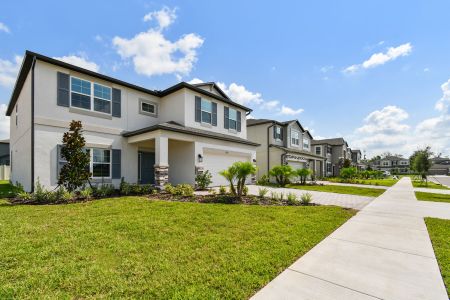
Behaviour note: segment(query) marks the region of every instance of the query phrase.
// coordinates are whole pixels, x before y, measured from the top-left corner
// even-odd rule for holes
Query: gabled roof
[[[314,145],[326,144],[334,146],[344,145],[344,144],[348,146],[347,142],[341,137],[337,138],[334,138],[317,140],[313,140],[312,143]]]
[[[296,119],[285,121],[279,121],[271,119],[247,119],[247,127],[255,126],[265,124],[271,123],[274,124],[281,126],[286,126],[294,122],[298,124],[302,131],[303,132],[307,133],[312,140],[313,138],[310,132],[309,131],[304,129],[300,122]]]
[[[157,130],[165,130],[169,131],[189,134],[197,136],[212,138],[221,140],[254,146],[259,146],[260,144],[256,143],[237,137],[224,134],[217,133],[205,130],[184,126],[183,125],[173,121],[167,122],[151,126],[133,131],[129,132],[126,132],[122,134],[125,137],[129,137]]]
[[[381,159],[382,160],[410,160],[407,158],[400,157],[398,156],[394,156],[390,155],[392,156],[387,156]]]
[[[33,64],[33,60],[35,59],[81,73],[120,85],[148,94],[159,97],[163,97],[184,88],[186,88],[209,97],[222,101],[231,105],[242,109],[248,112],[252,111],[251,109],[244,106],[233,101],[221,90],[220,96],[185,82],[181,82],[162,91],[152,90],[139,86],[111,77],[76,66],[41,54],[33,52],[27,50],[21,66],[10,100],[7,110],[6,115],[10,116],[29,72]],[[216,89],[220,89],[216,84]]]
[[[196,87],[210,86],[211,89],[215,89],[221,96],[225,98],[231,100],[225,92],[214,82],[205,82],[203,83],[191,84]]]

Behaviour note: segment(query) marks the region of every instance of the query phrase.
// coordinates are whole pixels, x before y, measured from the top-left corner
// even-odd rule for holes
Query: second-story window
[[[294,130],[292,130],[291,133],[291,144],[295,146],[299,146],[299,132]]]
[[[282,127],[278,126],[275,126],[274,129],[274,138],[275,140],[279,140],[282,141],[283,139],[283,132]]]
[[[229,129],[237,130],[237,111],[234,109],[230,108],[229,111],[229,115],[228,119],[229,125]]]
[[[211,124],[212,122],[212,102],[204,99],[201,99],[201,122]]]
[[[111,88],[97,83],[93,83],[89,81],[74,77],[71,77],[71,106],[103,113],[111,114],[111,106],[112,90]]]
[[[321,155],[321,148],[322,147],[318,146],[316,148],[315,146],[315,151],[316,155]]]
[[[304,138],[303,141],[303,149],[309,150],[310,148],[310,143],[309,139]]]

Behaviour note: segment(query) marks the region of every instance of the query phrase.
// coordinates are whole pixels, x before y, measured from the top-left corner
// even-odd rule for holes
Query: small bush
[[[243,189],[242,193],[244,196],[248,195],[249,190],[248,186],[244,186]]]
[[[196,185],[199,189],[204,190],[208,188],[208,187],[212,182],[212,176],[208,169],[205,171],[197,175],[195,178]]]
[[[32,200],[33,198],[32,194],[28,193],[24,191],[21,191],[17,193],[16,198],[21,201],[27,202]]]
[[[227,192],[227,188],[224,186],[220,186],[219,189],[219,194],[221,195],[225,195]]]
[[[84,188],[86,189],[82,189],[79,193],[79,198],[82,199],[88,200],[92,198],[92,189],[90,188]]]
[[[168,183],[164,185],[164,191],[170,194],[174,195],[175,193],[175,188],[169,183]]]
[[[134,184],[130,186],[131,193],[134,195],[140,195],[144,192],[143,191],[142,187],[138,184]]]
[[[260,198],[264,198],[266,196],[269,191],[267,188],[259,188],[258,193],[258,194]]]
[[[151,184],[144,184],[146,185],[141,185],[141,194],[152,194],[155,189]]]
[[[119,188],[121,196],[122,195],[130,195],[131,193],[131,185],[129,183],[125,182],[123,176],[121,179],[120,188]]]
[[[299,201],[297,199],[297,195],[294,193],[288,193],[287,196],[287,204],[290,205],[295,206],[293,205],[298,205],[299,203]]]
[[[114,194],[115,190],[114,186],[110,184],[103,184],[99,187],[94,187],[93,190],[93,195],[98,198],[103,198],[111,196]]]
[[[261,176],[261,178],[256,181],[256,184],[259,185],[268,185],[269,183],[269,177],[265,174]]]
[[[300,201],[302,205],[309,205],[311,203],[312,199],[312,194],[310,193],[303,193],[300,198]]]
[[[188,184],[178,184],[174,189],[174,195],[182,196],[187,197],[193,197],[194,195],[194,190],[192,186]]]
[[[52,193],[47,191],[41,184],[38,177],[35,187],[35,190],[32,197],[35,202],[41,203],[45,203],[49,201],[52,201]]]

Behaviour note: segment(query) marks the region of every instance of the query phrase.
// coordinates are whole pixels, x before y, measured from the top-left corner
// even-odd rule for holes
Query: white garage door
[[[212,175],[212,182],[213,180],[212,186],[228,185],[228,183],[224,177],[219,174],[219,172],[226,169],[230,166],[235,162],[240,161],[250,161],[251,156],[240,154],[232,153],[207,151],[205,150],[203,154],[204,170],[208,170]]]
[[[289,160],[288,165],[290,165],[294,170],[301,169],[305,168],[305,163],[301,162],[294,162],[290,161]]]

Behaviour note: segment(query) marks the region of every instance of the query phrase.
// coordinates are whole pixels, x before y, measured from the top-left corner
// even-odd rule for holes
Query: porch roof
[[[151,132],[157,130],[164,130],[194,135],[197,136],[206,137],[221,140],[243,144],[254,146],[259,146],[260,144],[249,141],[248,140],[223,134],[208,131],[184,126],[178,123],[171,121],[147,127],[133,131],[123,133],[122,135],[125,137],[130,137],[138,135],[144,133]]]
[[[317,155],[314,154],[310,152],[299,150],[294,149],[281,146],[273,144],[270,144],[269,146],[283,150],[287,152],[299,154],[312,157],[312,158],[317,159],[325,160],[325,157],[324,157]]]

